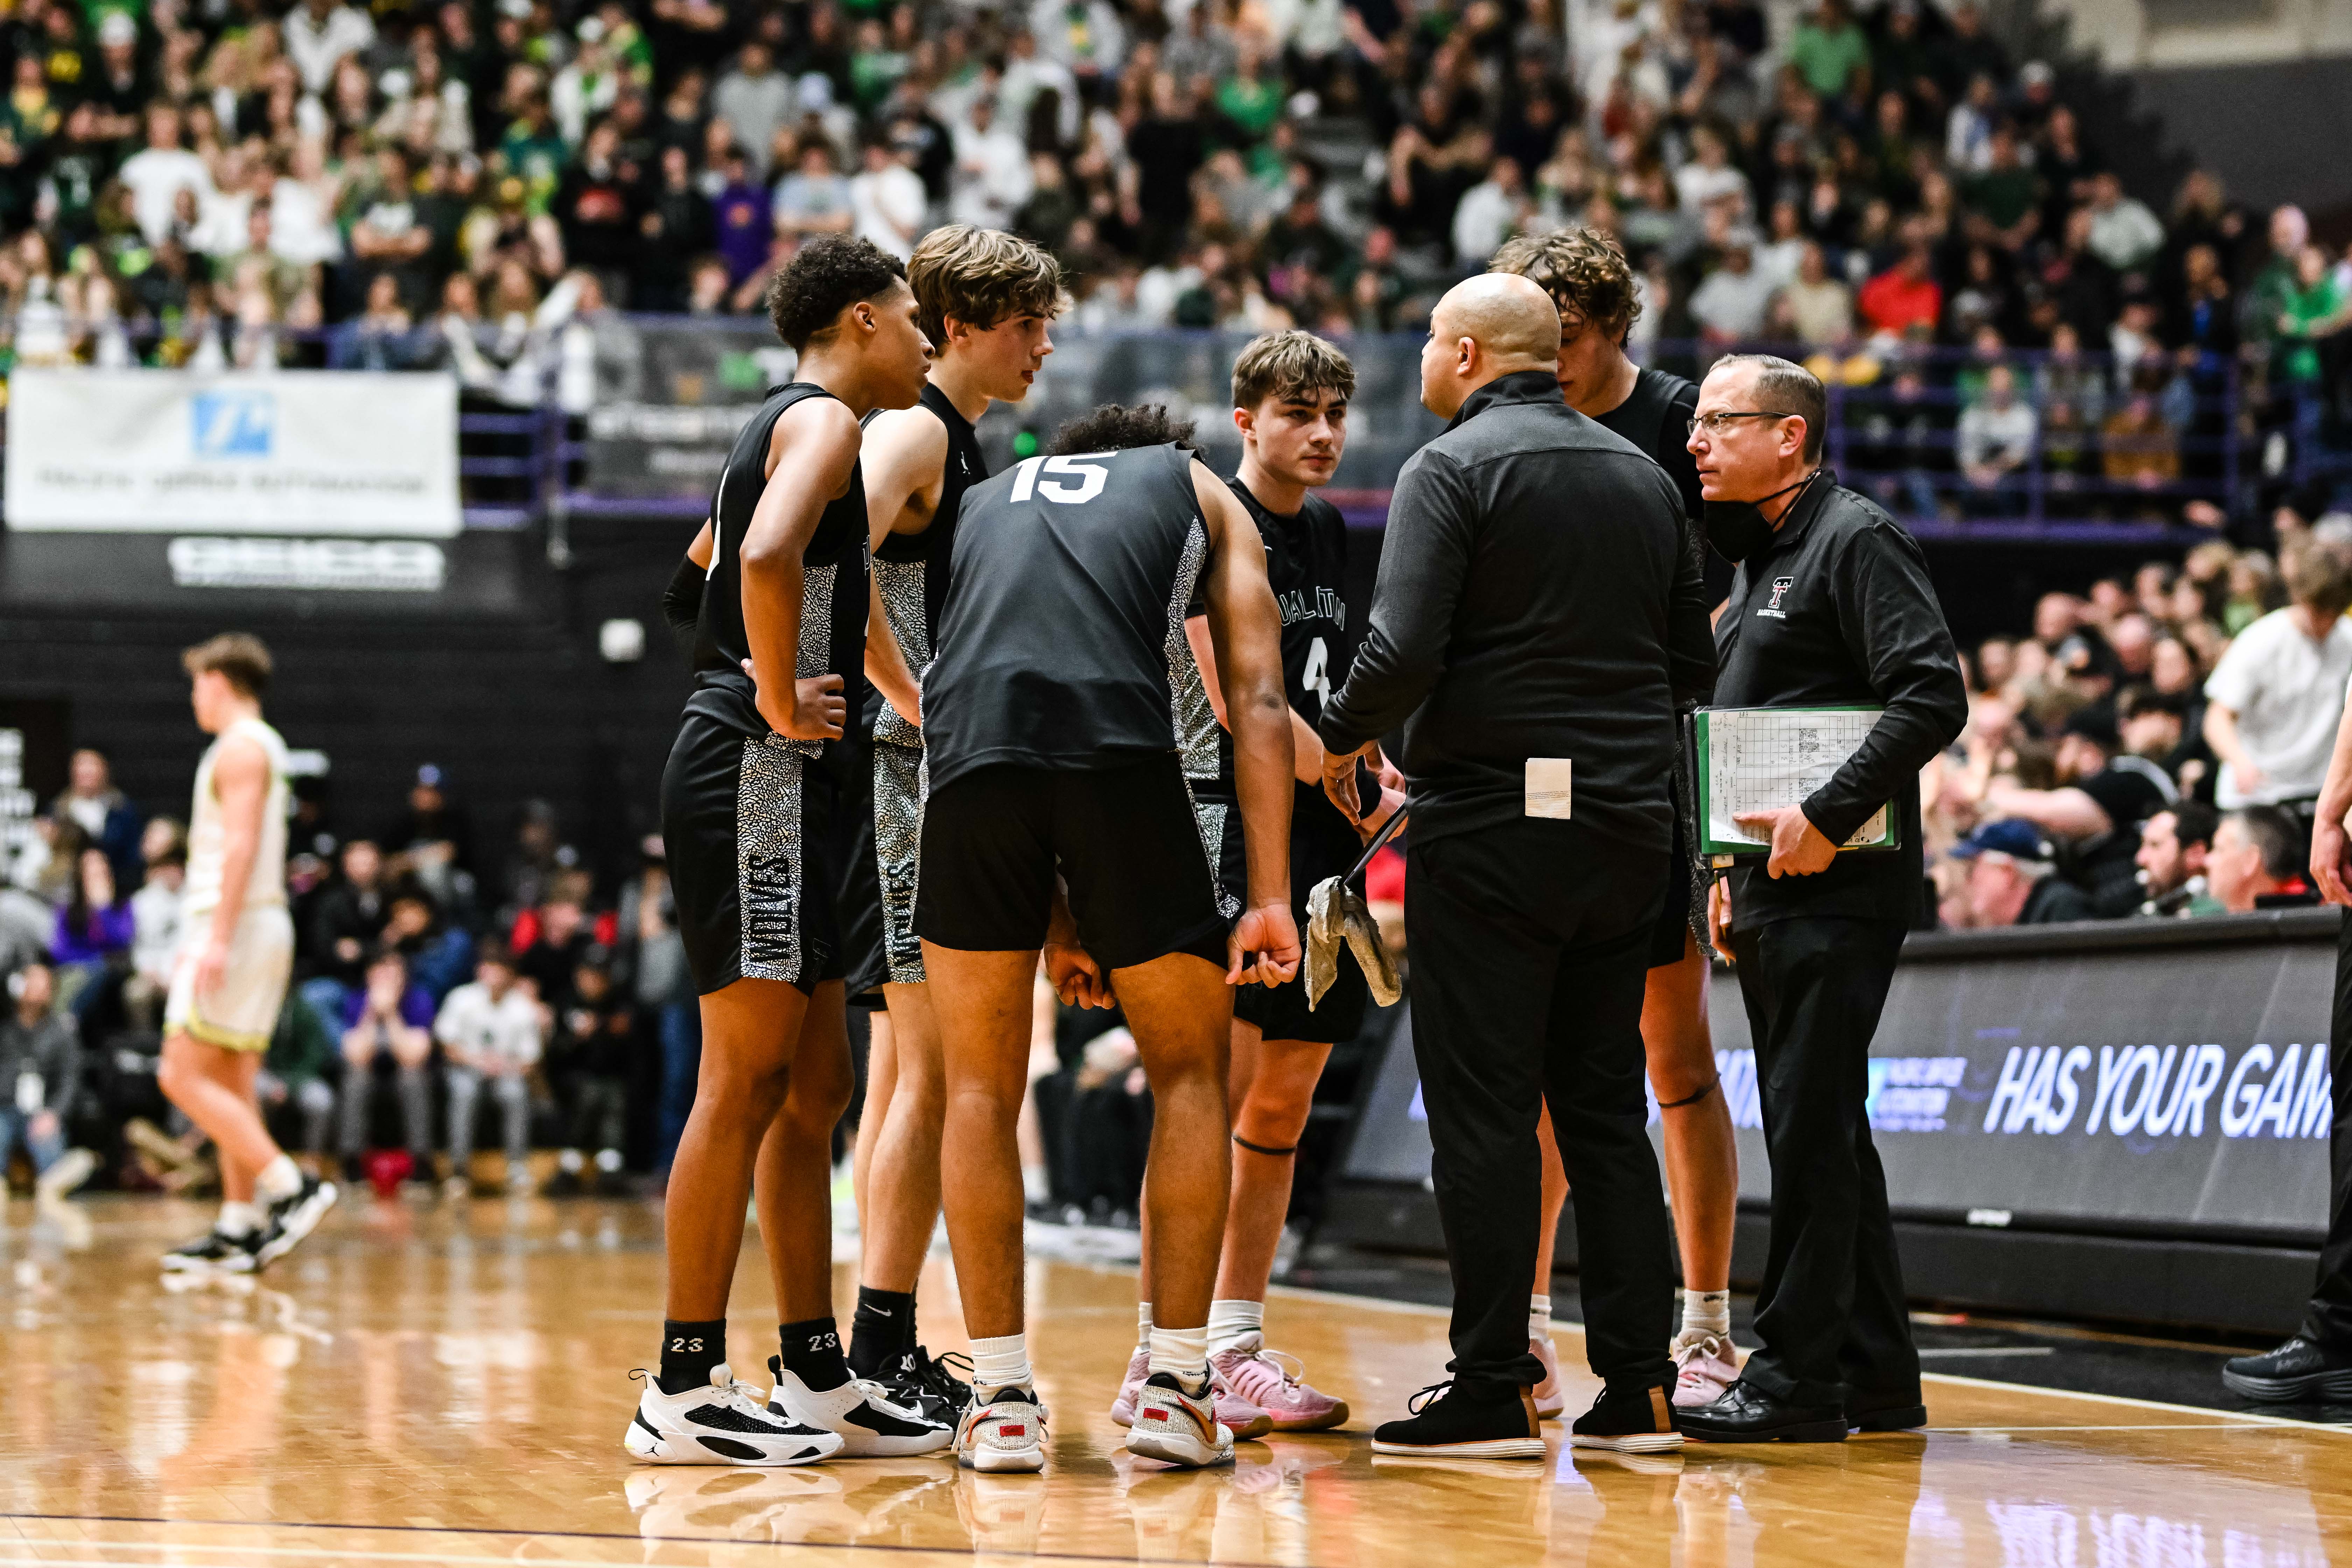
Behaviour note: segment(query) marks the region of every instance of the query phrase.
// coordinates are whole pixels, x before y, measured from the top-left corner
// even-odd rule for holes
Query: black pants
[[[1667,852],[1635,847],[1568,821],[1532,819],[1411,845],[1406,899],[1413,1040],[1433,1152],[1433,1176],[1453,1275],[1452,1372],[1465,1394],[1517,1393],[1542,1378],[1526,1329],[1539,1221],[1538,1111],[1547,1101],[1573,1192],[1590,1366],[1607,1382],[1637,1388],[1668,1384],[1672,1279],[1666,1219],[1657,1163],[1645,1134],[1644,1057],[1639,1027],[1650,935],[1668,879]]]
[[[1778,921],[1731,937],[1750,1028],[1771,1173],[1770,1237],[1754,1328],[1762,1346],[1742,1370],[1746,1381],[1787,1401],[1865,1411],[1919,1403],[1919,1378],[1882,1168],[1865,1118],[1867,1050],[1884,1008],[1905,932],[1895,921],[1815,916]]]
[[[2319,1258],[2317,1280],[2300,1334],[2312,1341],[2336,1348],[2352,1347],[2352,912],[2348,910],[2340,929],[2331,1037],[2332,1102],[2330,1224]]]

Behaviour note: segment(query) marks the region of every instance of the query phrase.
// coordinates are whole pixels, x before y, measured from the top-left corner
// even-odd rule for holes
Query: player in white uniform
[[[213,1230],[163,1256],[165,1270],[255,1272],[307,1237],[337,1198],[336,1187],[305,1175],[269,1136],[255,1099],[255,1078],[275,1026],[290,976],[294,938],[284,889],[289,790],[284,741],[261,719],[261,700],[273,667],[265,645],[248,634],[227,633],[186,650],[183,661],[192,679],[192,703],[199,727],[215,737],[196,771],[184,895],[183,940],[167,1003],[160,1087],[215,1142],[219,1153],[225,1199]]]

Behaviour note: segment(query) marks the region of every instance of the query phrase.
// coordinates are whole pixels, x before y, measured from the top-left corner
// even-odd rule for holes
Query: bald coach
[[[1366,643],[1321,718],[1328,791],[1354,812],[1354,755],[1402,721],[1410,808],[1406,923],[1413,960],[1412,1025],[1454,1288],[1451,1390],[1375,1433],[1375,1451],[1542,1458],[1531,1389],[1544,1373],[1526,1334],[1539,1216],[1538,1104],[1547,1100],[1574,1192],[1588,1355],[1605,1389],[1573,1430],[1575,1444],[1643,1452],[1677,1446],[1667,1352],[1672,1284],[1660,1176],[1645,1133],[1641,1015],[1650,932],[1669,883],[1675,701],[1704,697],[1716,668],[1702,595],[1675,589],[1696,567],[1683,548],[1682,502],[1671,480],[1640,448],[1564,404],[1555,377],[1560,322],[1549,294],[1523,277],[1493,273],[1461,283],[1438,304],[1421,362],[1423,403],[1450,424],[1404,466],[1394,492]]]

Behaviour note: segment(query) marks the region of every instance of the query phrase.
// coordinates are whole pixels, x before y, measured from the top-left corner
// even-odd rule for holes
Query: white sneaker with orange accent
[[[959,1465],[982,1472],[1035,1472],[1044,1469],[1046,1412],[1029,1389],[1008,1386],[985,1396],[977,1394],[957,1426],[955,1445]]]
[[[1183,1468],[1202,1468],[1232,1463],[1235,1458],[1232,1429],[1216,1420],[1213,1392],[1206,1385],[1196,1394],[1186,1392],[1173,1373],[1162,1373],[1150,1375],[1138,1393],[1133,1418],[1126,1446],[1130,1453]]]

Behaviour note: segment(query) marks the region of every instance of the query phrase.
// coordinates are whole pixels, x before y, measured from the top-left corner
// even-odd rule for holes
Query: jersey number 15
[[[1110,453],[1029,458],[1016,466],[1009,499],[1015,503],[1028,501],[1034,496],[1055,503],[1075,505],[1087,501],[1101,494],[1107,483],[1108,469],[1104,465]],[[1049,478],[1040,481],[1040,471]],[[1063,480],[1076,479],[1075,485]]]

